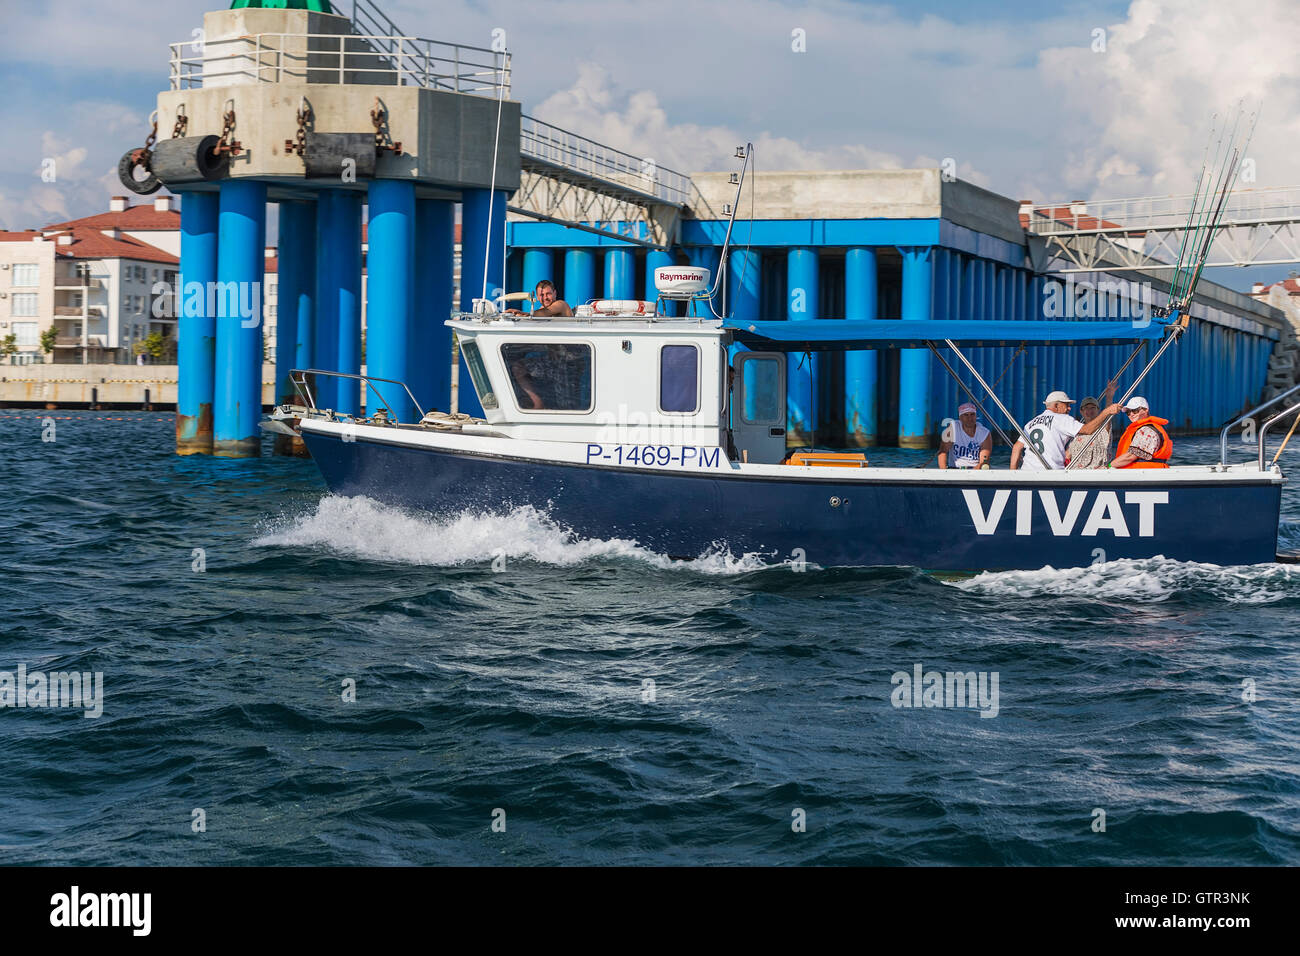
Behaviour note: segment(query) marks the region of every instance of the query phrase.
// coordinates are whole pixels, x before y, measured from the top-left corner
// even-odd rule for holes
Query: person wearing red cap
[[[964,403],[958,407],[958,421],[944,431],[938,458],[939,469],[954,468],[972,469],[986,467],[991,454],[992,440],[988,428],[977,423],[976,406],[971,403]]]
[[[1073,400],[1063,391],[1057,390],[1050,393],[1044,401],[1045,411],[1027,423],[1023,429],[1036,454],[1024,455],[1024,467],[1028,470],[1044,470],[1044,460],[1048,469],[1063,469],[1065,465],[1065,452],[1069,441],[1077,435],[1090,435],[1101,427],[1110,415],[1118,413],[1122,408],[1117,404],[1110,404],[1088,423],[1081,423],[1069,414]],[[1025,451],[1024,439],[1016,439],[1011,455],[1011,469],[1018,469]]]

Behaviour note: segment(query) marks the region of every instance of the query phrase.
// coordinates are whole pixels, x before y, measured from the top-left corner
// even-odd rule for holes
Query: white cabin
[[[717,320],[599,317],[548,319],[495,315],[459,318],[448,323],[457,335],[469,375],[491,432],[518,439],[580,442],[604,440],[661,445],[725,446],[728,410],[726,333]]]

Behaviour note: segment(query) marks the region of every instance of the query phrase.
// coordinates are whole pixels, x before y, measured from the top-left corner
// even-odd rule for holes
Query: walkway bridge
[[[1070,267],[1050,270],[1061,273],[1108,272],[1173,269],[1188,232],[1187,224],[1194,197],[1189,195],[1039,204],[1022,203],[1021,217],[1030,232],[1045,239],[1047,256],[1065,261]],[[1238,189],[1229,196],[1221,228],[1212,246],[1205,266],[1238,266],[1300,263],[1300,185],[1255,189]]]

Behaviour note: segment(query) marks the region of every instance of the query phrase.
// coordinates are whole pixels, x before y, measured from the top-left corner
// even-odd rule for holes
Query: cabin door
[[[735,373],[732,397],[731,420],[734,443],[742,462],[779,464],[786,456],[786,354],[776,352],[745,352],[736,352],[733,361]]]

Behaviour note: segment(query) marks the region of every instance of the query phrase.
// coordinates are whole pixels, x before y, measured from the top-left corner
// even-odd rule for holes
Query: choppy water
[[[6,507],[0,549],[0,670],[103,671],[103,716],[86,720],[78,710],[0,709],[0,860],[9,863],[846,863],[1221,864],[1300,863],[1300,566],[1219,567],[1165,561],[1118,561],[1088,570],[995,573],[943,579],[908,569],[793,569],[723,553],[675,563],[623,541],[573,541],[537,513],[436,519],[326,495],[310,461],[175,458],[170,415],[56,412],[56,441],[41,442],[41,412],[0,412],[0,487]],[[894,708],[891,674],[925,669],[998,673],[998,716],[986,720],[975,709]],[[1300,488],[1287,487],[1283,543],[1300,548]],[[1179,440],[1178,456],[1218,457],[1213,439]],[[1283,466],[1300,476],[1300,452],[1287,451]],[[1095,809],[1106,811],[1106,832],[1093,832]],[[356,702],[341,699],[345,680],[356,681]],[[1255,702],[1243,702],[1243,681],[1254,681]],[[802,809],[807,832],[791,829]],[[505,833],[490,825],[504,810]]]

